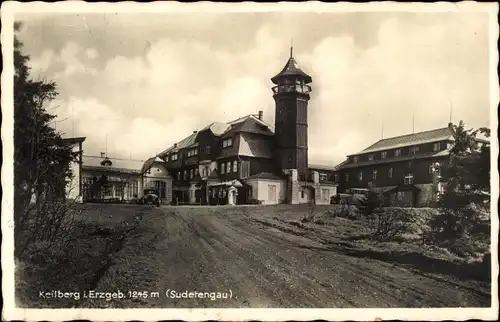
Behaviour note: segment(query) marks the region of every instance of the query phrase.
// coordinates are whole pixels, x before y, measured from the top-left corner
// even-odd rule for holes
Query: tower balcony
[[[274,94],[287,93],[295,92],[296,93],[304,94],[308,94],[312,91],[311,86],[304,84],[286,84],[284,85],[278,85],[273,87],[272,89]]]

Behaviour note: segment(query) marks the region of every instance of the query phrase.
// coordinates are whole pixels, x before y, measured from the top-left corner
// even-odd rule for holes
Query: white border
[[[497,203],[499,183],[498,169],[495,167],[491,173],[491,194],[497,198],[491,202],[492,228],[492,307],[486,308],[389,309],[249,309],[245,308],[227,309],[23,309],[15,308],[13,292],[14,287],[13,226],[13,136],[13,36],[14,13],[85,13],[100,12],[139,13],[167,11],[172,12],[302,12],[483,12],[489,13],[490,58],[490,99],[491,109],[490,126],[492,130],[491,143],[491,164],[496,165],[499,150],[497,134],[498,121],[496,112],[500,98],[497,68],[499,58],[497,48],[499,29],[497,18],[499,7],[497,3],[462,2],[456,3],[405,3],[389,2],[349,3],[345,2],[332,4],[316,2],[298,3],[240,3],[236,4],[200,2],[196,3],[158,2],[143,4],[132,2],[110,3],[87,3],[79,1],[67,1],[54,3],[32,2],[28,3],[12,2],[4,2],[1,9],[2,31],[1,35],[3,59],[3,69],[1,84],[3,94],[1,98],[3,119],[1,132],[3,148],[2,181],[3,194],[2,203],[2,263],[3,279],[2,288],[4,303],[2,315],[4,320],[45,320],[58,321],[76,319],[123,321],[135,319],[152,321],[170,319],[190,321],[213,320],[260,320],[277,321],[291,319],[300,321],[320,319],[327,320],[359,320],[364,321],[380,319],[417,320],[426,320],[433,321],[442,320],[495,319],[498,315],[498,262],[497,255],[499,223],[497,213]]]

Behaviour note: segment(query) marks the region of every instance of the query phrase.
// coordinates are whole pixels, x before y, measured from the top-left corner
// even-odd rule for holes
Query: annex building
[[[158,191],[163,203],[220,205],[225,204],[270,204],[287,203],[292,204],[307,203],[328,204],[332,196],[336,195],[337,184],[332,181],[334,168],[310,165],[308,161],[308,104],[310,97],[312,78],[298,67],[291,48],[289,58],[281,72],[271,78],[273,84],[272,91],[275,102],[275,124],[271,125],[263,121],[263,112],[247,115],[229,122],[214,122],[196,131],[144,162],[134,162],[127,160],[112,159],[103,154],[99,157],[83,155],[78,163],[79,195],[83,201],[100,200],[116,200],[127,201],[140,197],[145,187],[155,187]]]
[[[440,167],[448,162],[451,149],[455,140],[455,134],[452,125],[446,127],[405,135],[383,139],[376,142],[362,151],[348,155],[346,160],[335,167],[334,180],[339,186],[339,192],[348,192],[354,189],[369,188],[385,195],[391,205],[418,207],[428,206],[433,204],[437,199],[439,193],[443,192],[443,187],[439,180],[439,173]]]

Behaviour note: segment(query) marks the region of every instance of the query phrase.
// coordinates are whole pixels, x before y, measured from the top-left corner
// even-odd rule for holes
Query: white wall
[[[314,197],[312,191],[312,189],[307,187],[300,187],[298,193],[298,202],[301,203],[309,203]],[[303,192],[305,193],[302,193]]]
[[[80,194],[81,196],[80,185],[80,166],[78,162],[71,162],[70,167],[72,172],[72,176],[71,180],[67,186],[66,187],[66,195],[68,199],[77,199]],[[73,146],[73,152],[78,152],[79,150],[79,144],[77,144]]]
[[[317,200],[317,204],[330,204],[330,198],[335,195],[336,195],[337,191],[337,186],[329,186],[322,185],[321,187],[320,185],[321,198],[318,202]],[[323,190],[327,190],[327,194],[325,197],[325,191]]]
[[[282,180],[258,179],[251,179],[246,181],[252,188],[252,198],[262,201],[262,204],[270,205],[273,204],[284,203],[286,196],[286,181]],[[276,197],[273,201],[269,199],[269,194],[270,186],[276,186]]]

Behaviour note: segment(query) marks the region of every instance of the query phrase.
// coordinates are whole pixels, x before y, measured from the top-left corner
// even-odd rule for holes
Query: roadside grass
[[[80,295],[90,290],[117,291],[118,289],[125,290],[128,285],[116,285],[107,275],[116,273],[116,267],[119,267],[120,281],[125,281],[132,286],[136,283],[142,284],[150,278],[154,278],[153,271],[147,271],[132,266],[143,263],[153,256],[152,247],[154,239],[159,237],[152,228],[141,222],[145,208],[119,206],[103,207],[99,205],[79,205],[83,210],[81,217],[77,219],[71,235],[71,240],[65,242],[66,247],[54,247],[47,249],[36,243],[30,247],[24,260],[16,262],[16,305],[20,307],[41,308],[52,307],[66,308],[73,307],[92,307],[93,300],[89,299],[58,298],[48,299],[39,296],[39,292],[57,291],[68,292],[80,292]],[[97,300],[100,307],[104,300]],[[123,279],[123,274],[131,275]]]
[[[481,245],[476,247],[476,253],[467,255],[452,252],[448,249],[426,244],[422,234],[427,230],[426,220],[438,212],[434,208],[398,208],[397,210],[414,219],[413,223],[401,237],[394,240],[380,242],[369,238],[369,231],[364,222],[351,211],[344,213],[345,217],[337,216],[339,205],[316,205],[312,215],[308,213],[310,211],[307,205],[279,205],[259,208],[246,211],[246,215],[253,221],[273,229],[277,229],[289,234],[305,237],[324,244],[327,249],[343,253],[350,256],[361,257],[376,259],[413,268],[422,271],[453,276],[462,279],[472,279],[480,281],[489,281],[489,268],[481,263],[482,257],[488,248]],[[304,221],[309,215],[310,220]],[[388,211],[387,207],[384,211]]]

